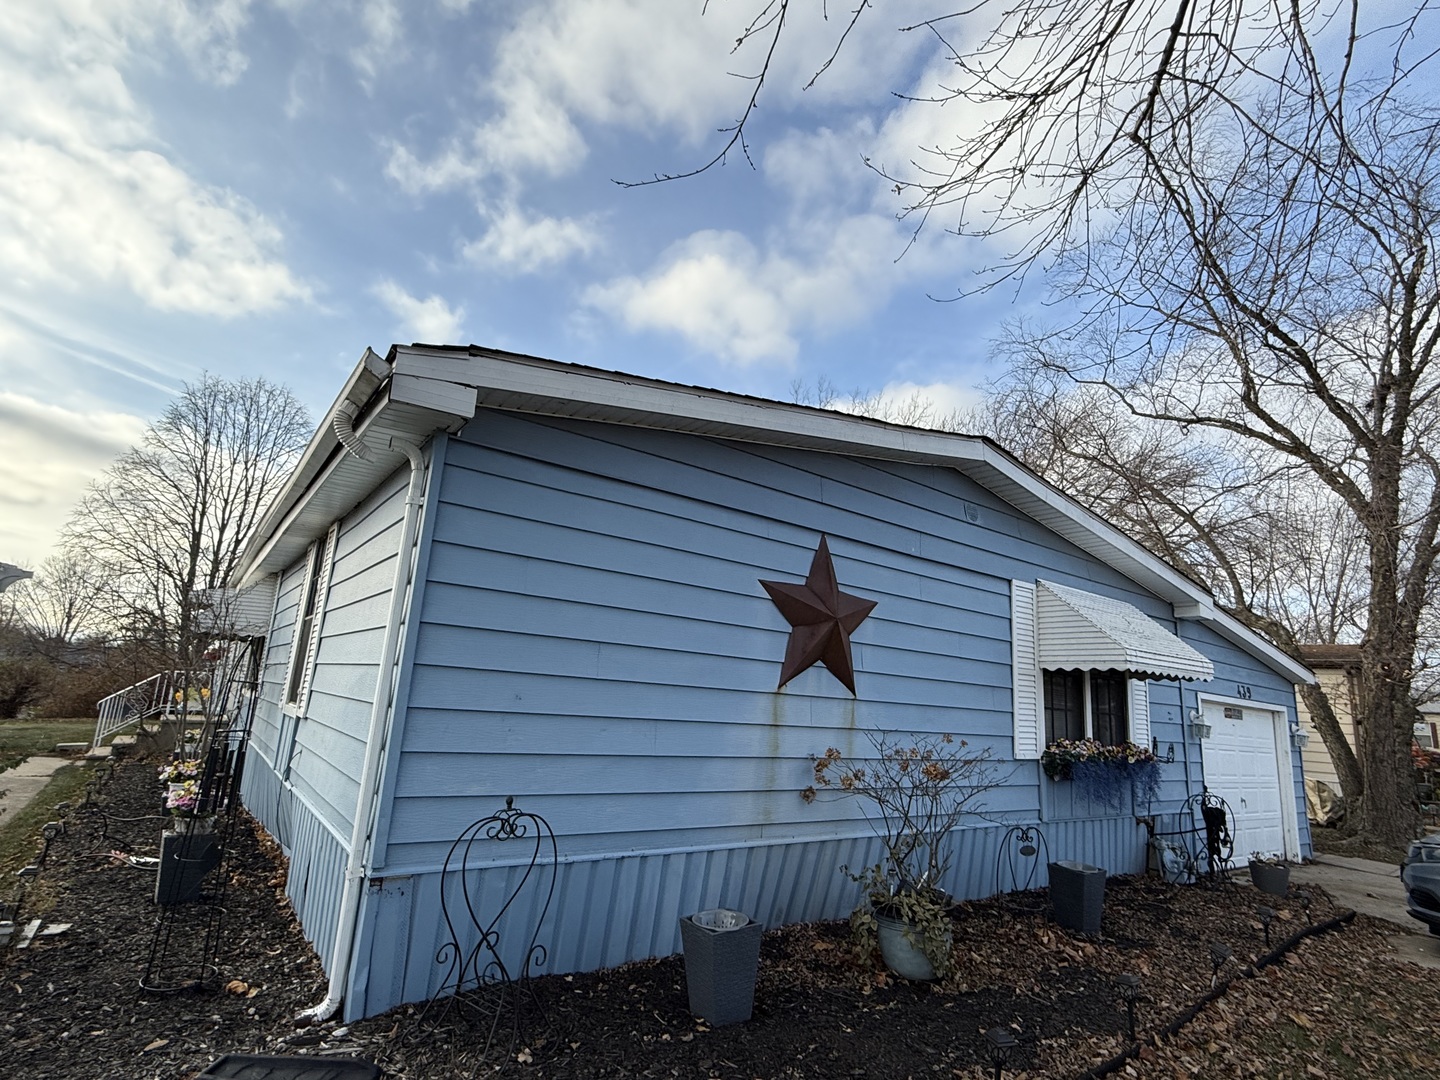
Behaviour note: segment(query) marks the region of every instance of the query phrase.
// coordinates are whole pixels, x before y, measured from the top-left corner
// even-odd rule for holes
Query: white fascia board
[[[325,416],[303,458],[247,546],[238,571],[231,578],[232,587],[241,588],[283,568],[338,516],[363,498],[395,468],[404,455],[386,448],[394,434],[421,443],[437,430],[457,430],[474,415],[474,390],[416,379],[397,387],[393,381],[371,383],[354,375]],[[371,441],[372,460],[362,461],[342,449],[332,427],[340,406],[346,402],[364,409],[354,429],[362,441],[373,428],[381,433]],[[388,374],[391,368],[368,348],[357,369],[374,374],[376,363]],[[368,385],[370,391],[363,400],[360,395]]]
[[[367,347],[340,392],[311,438],[299,461],[280,490],[263,511],[239,561],[240,570],[231,580],[232,587],[244,587],[239,584],[241,577],[246,575],[257,554],[276,530],[278,524],[290,515],[295,503],[309,487],[340,445],[331,425],[341,403],[348,402],[357,407],[363,407],[373,396],[389,373],[389,364]]]
[[[1276,672],[1286,676],[1294,684],[1316,684],[1318,680],[1311,669],[1291,657],[1227,613],[1217,612],[1214,617],[1202,620],[1233,644],[1255,656]]]
[[[1176,617],[1203,622],[1271,668],[1297,682],[1312,682],[1313,675],[1263,638],[1218,609],[1210,592],[1021,464],[995,444],[981,437],[912,428],[857,416],[493,350],[394,346],[387,357],[397,377],[404,375],[475,388],[476,407],[578,418],[865,457],[947,466],[960,471],[1024,513],[1172,605]]]
[[[557,408],[560,402],[583,406],[586,418],[680,431],[693,430],[687,420],[715,426],[717,436],[771,444],[808,447],[857,456],[949,466],[960,471],[1169,602],[1186,606],[1202,618],[1215,611],[1213,597],[1204,589],[983,438],[895,425],[847,414],[741,396],[527,358],[398,347],[392,351],[396,375],[426,373],[429,377],[476,386],[478,404],[555,415],[577,415],[578,410]]]

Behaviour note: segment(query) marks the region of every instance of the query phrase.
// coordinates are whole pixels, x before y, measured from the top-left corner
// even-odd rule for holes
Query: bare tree
[[[1430,0],[1405,8],[1347,0],[981,0],[906,29],[931,33],[955,74],[928,99],[980,120],[945,145],[921,149],[909,165],[874,165],[894,186],[917,229],[939,214],[945,227],[1009,247],[973,286],[985,288],[1046,263],[1047,282],[1075,315],[1066,326],[1011,341],[1011,359],[1104,395],[1145,425],[1158,450],[1196,430],[1255,449],[1250,490],[1287,493],[1280,480],[1301,474],[1326,491],[1364,547],[1362,678],[1367,713],[1357,822],[1377,841],[1402,842],[1414,827],[1408,755],[1417,646],[1433,589],[1440,522],[1440,459],[1435,455],[1440,387],[1433,364],[1440,337],[1440,280],[1434,267],[1440,220],[1440,112],[1433,103],[1437,10]],[[738,47],[755,37],[764,54],[749,102],[717,158],[739,145],[795,0],[768,0]],[[861,0],[836,37],[842,45],[870,5]],[[1209,550],[1216,574],[1234,573],[1218,557],[1223,547]]]
[[[89,560],[96,568],[97,594],[109,621],[127,636],[152,641],[178,667],[190,667],[195,657],[198,604],[205,602],[201,591],[222,588],[236,567],[246,541],[264,505],[304,448],[312,426],[308,413],[288,389],[261,379],[231,381],[208,375],[183,390],[133,448],[123,453],[82,499],[63,532],[62,543],[70,556]]]
[[[63,653],[81,639],[100,633],[103,628],[102,607],[97,580],[97,567],[90,558],[68,553],[47,558],[33,578],[19,583],[7,592],[5,600],[14,622],[28,631],[36,649],[51,660],[63,660]]]
[[[1094,388],[1068,386],[1068,379],[1034,371],[1009,378],[971,419],[971,429],[994,437],[1033,468],[1212,591],[1223,609],[1298,658],[1303,644],[1355,642],[1363,638],[1368,601],[1368,552],[1348,507],[1304,469],[1245,438],[1200,430],[1180,435],[1171,424],[1135,418],[1129,410]],[[1346,794],[1358,799],[1364,788],[1363,771],[1326,695],[1319,686],[1305,686],[1300,693],[1338,769]]]

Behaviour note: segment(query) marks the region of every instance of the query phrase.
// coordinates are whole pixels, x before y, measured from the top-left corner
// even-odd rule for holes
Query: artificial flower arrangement
[[[176,819],[193,819],[209,817],[210,813],[201,810],[201,794],[198,782],[194,780],[186,780],[176,785],[168,792],[165,802],[166,810]]]
[[[162,782],[169,784],[182,784],[188,781],[199,781],[203,763],[199,760],[175,760],[159,768],[159,776]]]
[[[1133,790],[1136,802],[1151,803],[1158,795],[1160,773],[1158,759],[1149,748],[1126,742],[1115,745],[1103,744],[1093,739],[1078,740],[1058,740],[1050,744],[1041,756],[1041,767],[1051,780],[1074,780],[1083,794],[1114,812],[1124,811],[1124,791]]]

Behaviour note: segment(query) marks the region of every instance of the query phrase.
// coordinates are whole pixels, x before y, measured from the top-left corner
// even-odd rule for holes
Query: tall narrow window
[[[1086,738],[1084,691],[1085,672],[1078,670],[1047,671],[1043,673],[1044,710],[1047,744],[1061,739],[1078,740]]]
[[[285,700],[287,704],[297,705],[309,666],[311,642],[318,599],[323,555],[323,544],[317,543],[312,546],[306,576],[300,616],[295,628],[292,644],[292,660]]]
[[[1091,671],[1090,676],[1092,726],[1092,737],[1104,745],[1118,745],[1128,740],[1127,708],[1128,682],[1125,673],[1114,671]]]

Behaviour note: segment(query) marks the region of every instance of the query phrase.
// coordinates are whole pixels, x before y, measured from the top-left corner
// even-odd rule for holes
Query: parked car
[[[1411,843],[1400,869],[1402,881],[1406,889],[1408,911],[1411,916],[1427,924],[1431,934],[1440,935],[1440,833],[1434,833]]]

